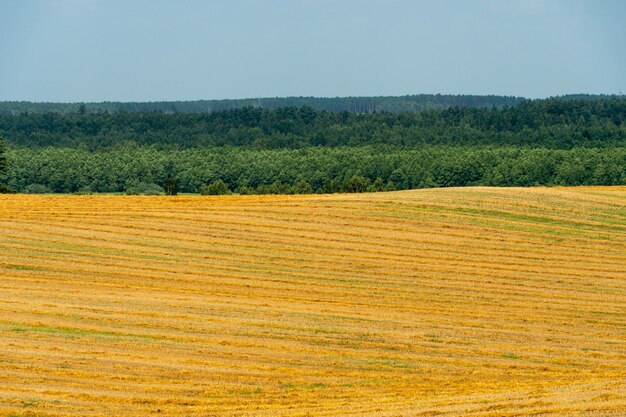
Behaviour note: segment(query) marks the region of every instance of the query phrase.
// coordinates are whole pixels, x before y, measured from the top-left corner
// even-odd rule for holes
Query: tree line
[[[7,163],[5,152],[5,147],[3,138],[0,135],[0,193],[4,193],[12,191],[5,183],[6,179]]]
[[[439,145],[468,146],[530,146],[563,149],[578,147],[605,147],[626,145],[626,99],[613,98],[601,100],[564,100],[554,99],[521,101],[515,107],[490,108],[452,107],[445,109],[408,113],[381,113],[363,114],[321,111],[308,107],[287,107],[271,110],[251,107],[203,114],[123,113],[22,114],[16,116],[6,115],[0,116],[0,132],[11,145],[23,147],[72,147],[92,150],[114,146],[130,141],[142,145],[155,145],[172,149],[221,146],[242,146],[257,149],[301,148],[317,146],[339,147],[378,144],[406,146]]]
[[[361,147],[256,150],[236,147],[187,149],[180,151],[141,146],[132,146],[96,151],[69,148],[9,149],[6,154],[9,166],[5,179],[9,187],[20,192],[43,192],[76,193],[107,192],[137,194],[160,194],[169,190],[175,192],[214,194],[234,193],[247,194],[268,194],[356,192],[478,185],[501,186],[564,185],[626,185],[626,148],[577,148],[568,150],[519,147],[471,147],[427,146],[412,148],[383,145],[370,145]]]
[[[379,112],[362,114],[317,110],[310,107],[282,107],[274,110],[250,107],[207,113],[62,113],[0,115],[0,134],[6,138],[6,153],[0,139],[0,184],[20,192],[94,192],[169,193],[181,192],[215,194],[232,192],[251,193],[352,192],[445,186],[484,185],[504,186],[553,185],[603,185],[624,184],[626,137],[626,99],[614,97],[593,98],[583,96],[570,99],[522,100],[512,107],[453,107],[408,113]]]
[[[105,113],[138,112],[189,113],[205,113],[251,107],[274,109],[285,107],[301,107],[308,106],[318,110],[334,112],[346,111],[355,113],[386,112],[412,112],[435,108],[439,109],[456,106],[469,107],[500,107],[514,105],[522,99],[518,97],[487,95],[483,96],[469,95],[418,94],[420,95],[365,97],[288,97],[211,100],[149,102],[111,102],[89,103],[41,103],[20,101],[0,102],[0,114],[44,113]]]

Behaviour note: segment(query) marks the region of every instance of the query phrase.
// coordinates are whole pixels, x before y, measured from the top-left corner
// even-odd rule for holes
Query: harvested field
[[[341,195],[190,197],[62,196],[0,195],[0,416],[143,416],[160,414],[178,416],[611,416],[626,415],[626,187],[582,188],[466,188]]]

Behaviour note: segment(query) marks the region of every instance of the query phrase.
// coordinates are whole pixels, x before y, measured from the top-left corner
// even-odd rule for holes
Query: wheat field
[[[497,189],[479,187],[346,195],[183,197],[81,196],[0,196],[0,415],[9,416],[475,416],[626,416],[626,187]]]

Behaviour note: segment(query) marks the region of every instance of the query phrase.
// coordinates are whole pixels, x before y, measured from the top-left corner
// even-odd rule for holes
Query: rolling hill
[[[231,416],[584,416],[626,415],[626,187],[546,188],[500,188],[471,187],[381,193],[284,196],[169,197],[0,195],[0,414],[16,416],[192,415]]]

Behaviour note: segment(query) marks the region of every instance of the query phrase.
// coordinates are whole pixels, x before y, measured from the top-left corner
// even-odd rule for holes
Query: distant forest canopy
[[[404,113],[379,112],[359,114],[347,111],[335,112],[315,109],[309,106],[272,109],[251,107],[205,113],[181,113],[167,114],[158,112],[138,113],[24,113],[17,115],[0,115],[0,133],[10,147],[66,147],[93,150],[121,146],[128,143],[174,149],[223,146],[246,147],[257,149],[360,146],[376,144],[412,147],[428,145],[467,146],[525,146],[558,149],[585,147],[601,148],[626,146],[626,98],[592,98],[521,100],[514,107],[452,107]]]
[[[166,113],[206,113],[250,107],[269,109],[275,109],[283,107],[300,107],[307,106],[319,111],[362,113],[383,112],[413,112],[431,109],[442,109],[450,107],[473,107],[484,108],[512,106],[524,99],[519,97],[488,95],[458,95],[420,94],[419,95],[364,97],[336,97],[332,98],[314,97],[255,98],[243,99],[144,102],[47,103],[43,102],[6,101],[0,103],[0,114],[45,113],[58,113],[62,114],[79,113],[161,112]]]
[[[67,193],[122,192],[133,194],[161,194],[171,186],[179,192],[218,194],[233,192],[244,194],[269,194],[359,192],[476,185],[504,186],[559,185],[626,185],[626,147],[589,149],[579,148],[569,150],[509,147],[472,147],[424,146],[415,148],[373,145],[358,147],[257,150],[239,147],[199,148],[177,151],[145,146],[130,146],[92,152],[82,149],[56,148],[30,149],[11,149],[6,153],[10,168],[4,180],[15,191],[37,193],[50,192]]]
[[[0,114],[18,115],[24,113],[34,113],[38,114],[53,113],[65,114],[76,113],[127,113],[158,112],[170,114],[175,113],[205,113],[249,107],[269,109],[277,109],[283,107],[302,107],[307,106],[319,111],[340,112],[345,111],[357,114],[379,112],[401,113],[406,112],[417,112],[432,109],[445,109],[451,107],[490,108],[511,107],[527,99],[521,97],[489,95],[462,95],[418,94],[419,95],[356,97],[336,97],[332,98],[314,97],[290,97],[179,101],[133,102],[83,102],[67,103],[15,101],[0,101]],[[572,94],[551,98],[558,100],[601,100],[613,98],[625,98],[625,95],[606,95]]]
[[[165,192],[267,194],[355,192],[475,185],[512,186],[547,185],[626,185],[626,97],[577,97],[536,100],[518,100],[512,105],[432,107],[418,112],[359,112],[318,110],[309,105],[271,109],[251,106],[203,113],[125,112],[91,112],[86,108],[77,112],[0,114],[0,136],[5,138],[7,166],[3,175],[3,156],[0,150],[0,191],[81,193],[102,192],[125,192],[131,194],[156,194]]]

